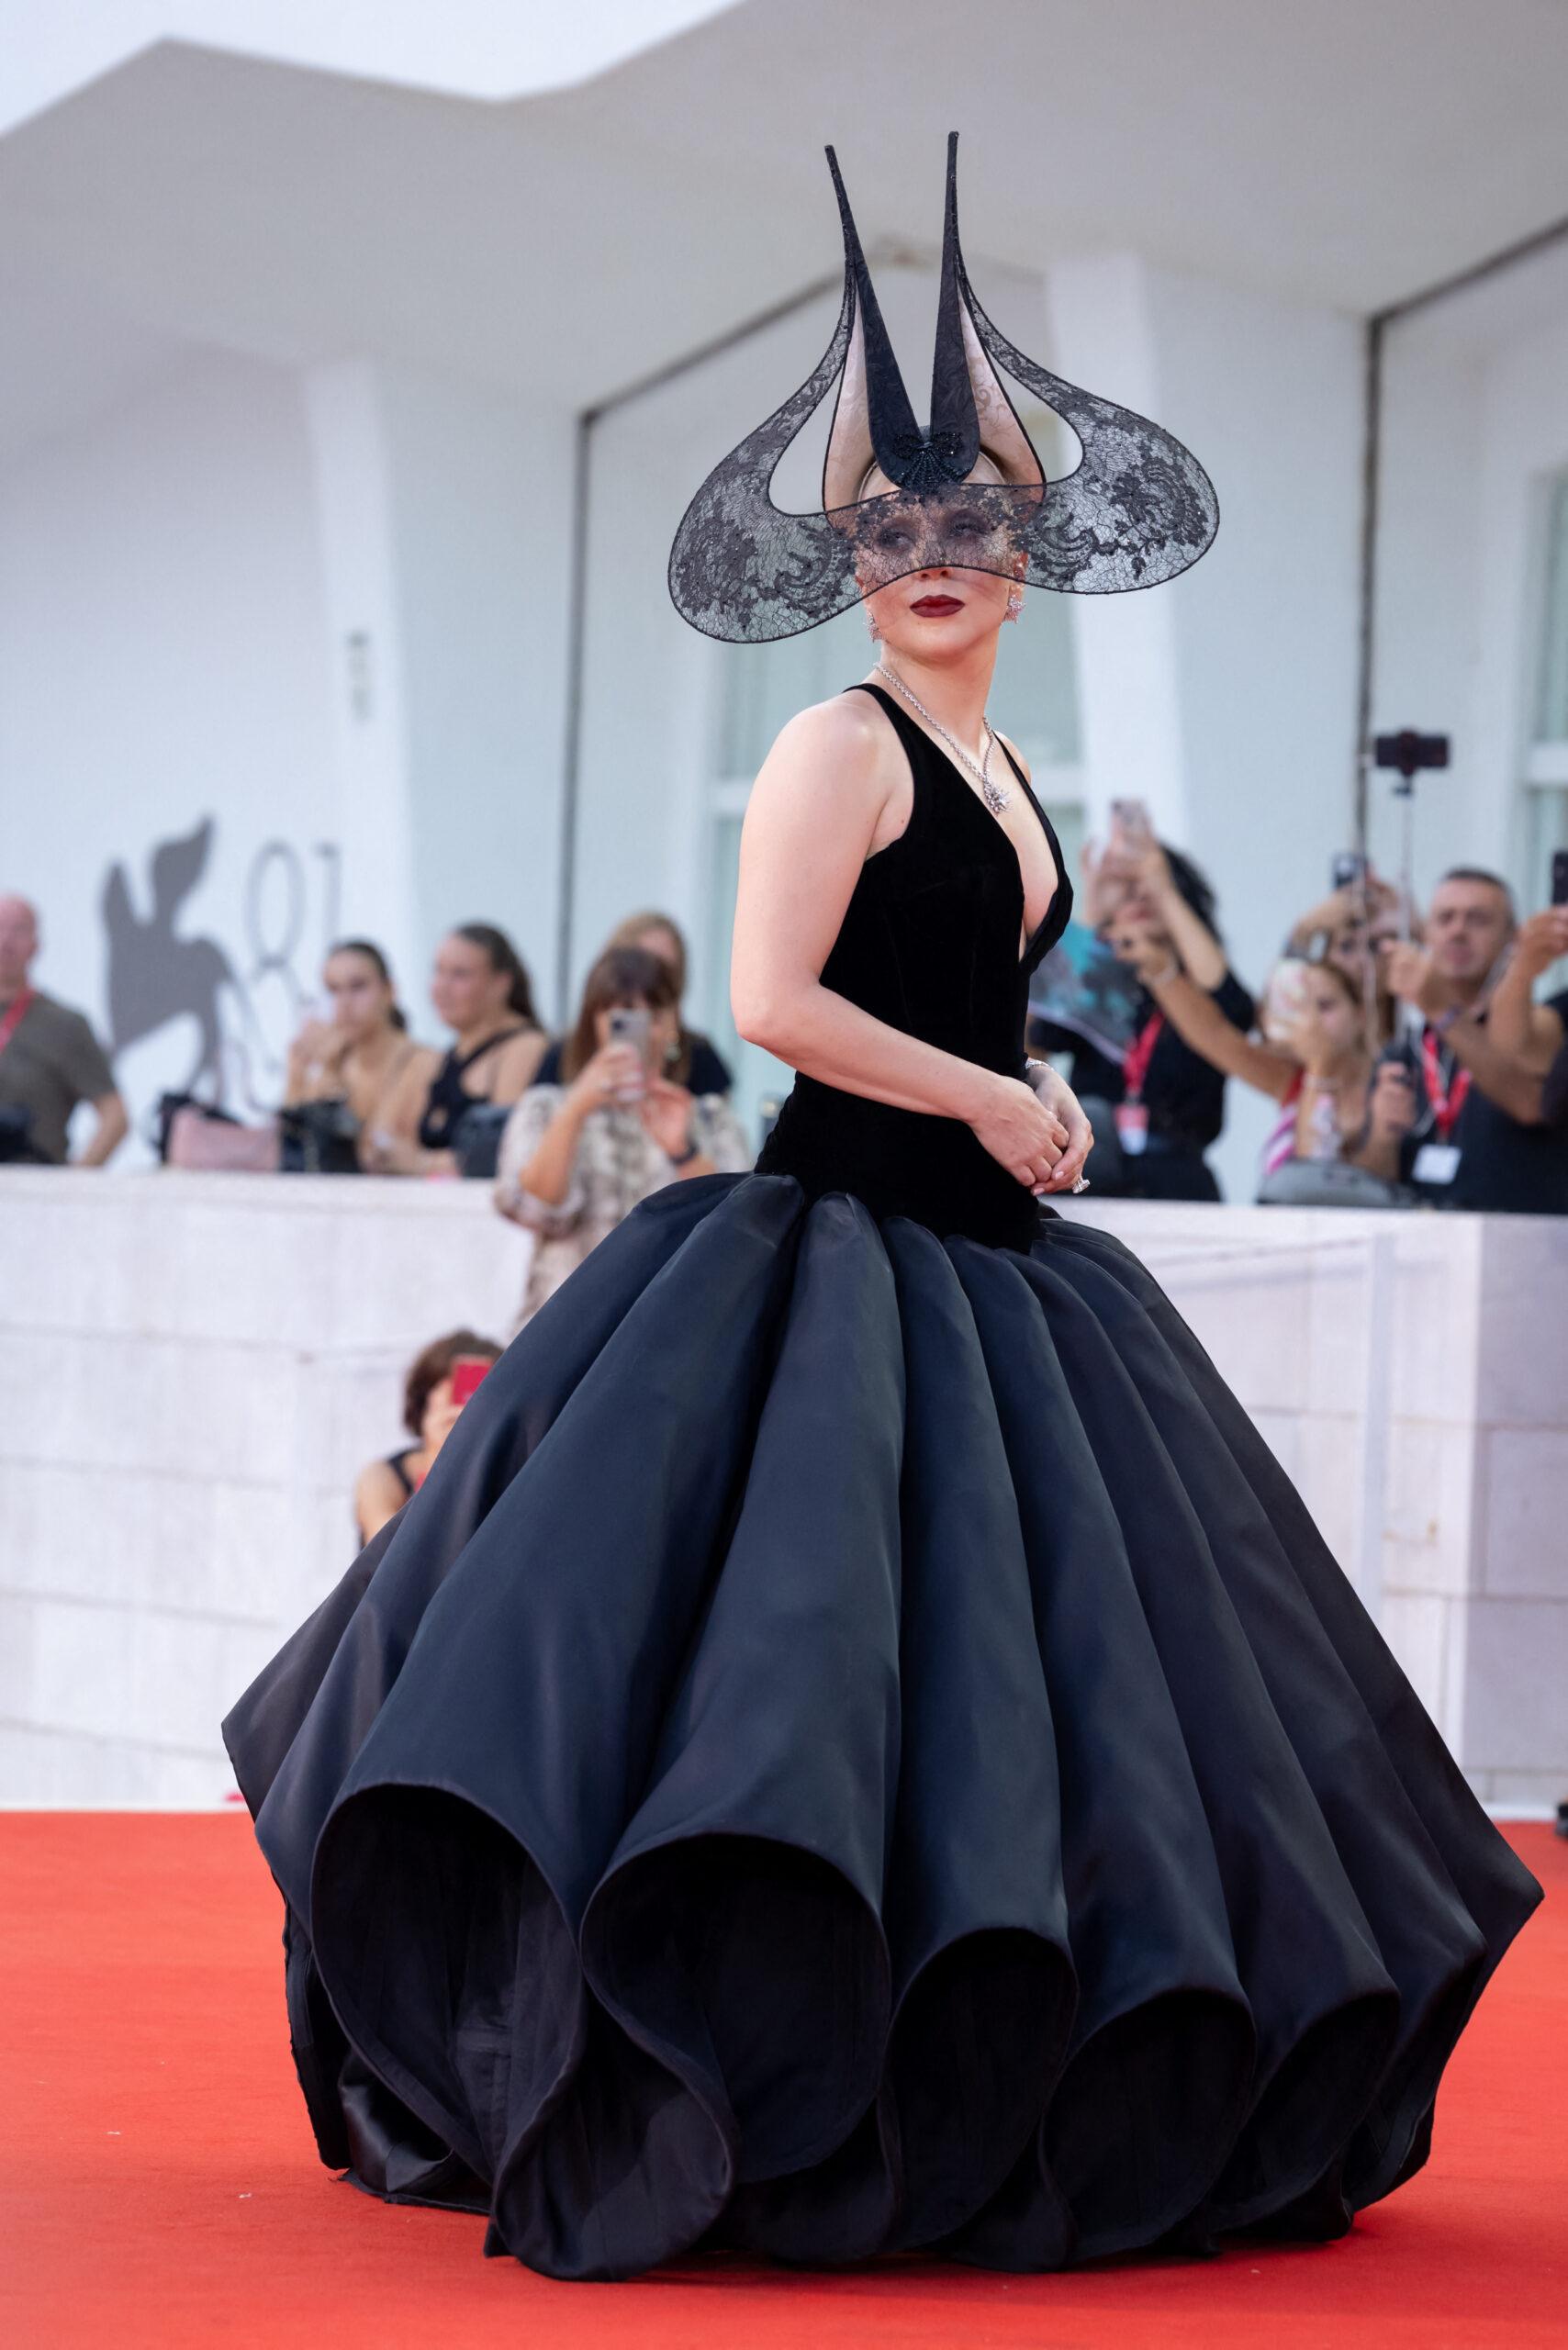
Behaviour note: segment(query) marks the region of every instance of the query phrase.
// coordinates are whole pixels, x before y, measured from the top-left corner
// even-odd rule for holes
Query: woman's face
[[[1361,1015],[1338,982],[1319,972],[1309,972],[1305,983],[1303,999],[1305,1012],[1315,1019],[1327,1039],[1337,1051],[1349,1051],[1359,1041],[1361,1026]]]
[[[1361,990],[1372,965],[1373,952],[1371,929],[1365,920],[1351,917],[1328,935],[1324,951],[1324,959],[1344,973],[1355,988]]]
[[[969,481],[938,498],[900,498],[885,476],[874,466],[862,487],[862,498],[872,500],[857,521],[857,578],[879,636],[894,655],[929,663],[958,660],[996,633],[1008,612],[1009,596],[1023,575],[1025,560],[1008,526],[1014,509],[996,466],[983,455]],[[946,559],[908,571],[927,550]],[[967,568],[962,558],[970,550],[981,567]],[[877,581],[890,569],[902,573],[881,587]]]
[[[655,1071],[662,1069],[678,1040],[678,1016],[673,1005],[651,1010],[642,999],[628,997],[617,1004],[600,1007],[594,1014],[594,1028],[597,1046],[601,1048],[611,1041],[610,1020],[612,1012],[618,1010],[648,1011],[649,1021],[648,1033],[651,1065]]]
[[[349,950],[341,950],[328,957],[322,979],[331,1007],[333,1025],[357,1041],[368,1037],[389,1020],[394,994],[368,957]]]
[[[420,1442],[429,1449],[442,1425],[442,1417],[450,1408],[452,1401],[452,1379],[449,1373],[433,1384],[426,1397],[420,1421]]]
[[[437,948],[431,984],[431,1002],[440,1019],[450,1028],[461,1034],[498,1019],[506,1007],[510,986],[507,973],[495,969],[484,949],[471,941],[454,934],[442,940]]]

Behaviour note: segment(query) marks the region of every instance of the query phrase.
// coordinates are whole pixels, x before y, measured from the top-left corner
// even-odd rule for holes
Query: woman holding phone
[[[1259,1203],[1314,1203],[1300,1193],[1302,1166],[1325,1162],[1359,1169],[1369,1180],[1369,1194],[1354,1200],[1348,1191],[1338,1194],[1353,1204],[1395,1203],[1391,1186],[1381,1203],[1372,1192],[1382,1162],[1415,1122],[1415,1098],[1409,1077],[1398,1062],[1378,1062],[1368,1036],[1365,1002],[1351,975],[1337,961],[1286,958],[1277,966],[1265,992],[1259,1036],[1249,1035],[1227,1021],[1212,997],[1174,967],[1152,976],[1148,987],[1158,1009],[1192,1051],[1277,1102],[1280,1114],[1262,1148]]]
[[[1256,1012],[1251,995],[1231,971],[1216,928],[1215,891],[1192,860],[1156,840],[1141,800],[1114,801],[1110,840],[1098,860],[1086,852],[1084,865],[1090,912],[1103,936],[1140,983],[1133,1044],[1121,1068],[1101,1056],[1074,1055],[1073,1080],[1080,1096],[1109,1103],[1110,1118],[1098,1121],[1100,1133],[1112,1125],[1116,1150],[1101,1153],[1089,1173],[1108,1195],[1218,1202],[1219,1187],[1204,1154],[1223,1131],[1225,1075],[1214,1058],[1195,1049],[1159,1001],[1161,982],[1183,978],[1236,1033],[1246,1035]]]
[[[367,1463],[356,1480],[353,1501],[355,1526],[361,1545],[371,1540],[421,1485],[442,1447],[489,1366],[500,1357],[500,1347],[470,1329],[460,1328],[429,1343],[409,1366],[404,1382],[403,1419],[411,1442],[393,1453]]]
[[[717,1093],[697,1093],[663,1073],[680,1033],[677,977],[665,958],[640,947],[610,946],[588,972],[574,1027],[562,1045],[559,1080],[532,1084],[514,1110],[502,1138],[495,1197],[498,1212],[538,1234],[518,1325],[520,1328],[592,1249],[639,1202],[672,1181],[718,1172],[741,1172],[752,1164],[744,1134],[725,1098]]]

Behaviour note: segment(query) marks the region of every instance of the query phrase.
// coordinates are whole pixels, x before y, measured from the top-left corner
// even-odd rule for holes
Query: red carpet
[[[419,2350],[549,2344],[552,2350],[685,2350],[867,2345],[1193,2350],[1530,2350],[1568,2338],[1568,1847],[1540,1827],[1511,1831],[1551,1897],[1502,1967],[1450,2072],[1439,2106],[1436,2152],[1427,2172],[1334,2246],[1018,2279],[902,2261],[847,2277],[796,2276],[728,2260],[696,2262],[630,2286],[564,2286],[479,2255],[484,2223],[473,2217],[387,2208],[337,2181],[318,2164],[290,2067],[283,2017],[278,1903],[242,1817],[0,1814],[0,1995],[5,2020],[0,2096],[0,2333],[9,2345],[69,2350],[75,2344]]]

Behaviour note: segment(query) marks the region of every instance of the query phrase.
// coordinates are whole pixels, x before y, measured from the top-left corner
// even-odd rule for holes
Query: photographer
[[[1086,851],[1083,861],[1089,917],[1140,983],[1133,1042],[1121,1065],[1068,1037],[1074,1051],[1073,1086],[1080,1098],[1105,1102],[1110,1117],[1095,1121],[1105,1140],[1091,1159],[1091,1177],[1105,1195],[1218,1202],[1220,1189],[1203,1155],[1223,1130],[1225,1074],[1213,1059],[1195,1050],[1161,1008],[1158,991],[1169,979],[1184,979],[1242,1036],[1254,1024],[1254,1001],[1230,970],[1215,925],[1215,894],[1204,878],[1181,852],[1164,846],[1125,815],[1119,817],[1103,857]]]
[[[1518,933],[1512,956],[1490,997],[1487,1024],[1495,1049],[1520,1063],[1528,1077],[1545,1080],[1562,1053],[1568,1024],[1568,990],[1537,1002],[1534,999],[1534,984],[1551,966],[1568,956],[1568,907],[1554,906],[1529,919]],[[1551,1121],[1540,1104],[1534,1120]]]
[[[1385,1152],[1378,1171],[1403,1175],[1420,1197],[1438,1207],[1496,1213],[1558,1214],[1568,1212],[1568,1136],[1541,1123],[1542,1082],[1550,1055],[1546,1048],[1568,997],[1537,1008],[1528,1002],[1534,972],[1496,979],[1504,1002],[1503,1028],[1493,1033],[1489,988],[1516,930],[1511,893],[1498,877],[1477,867],[1455,867],[1438,884],[1427,919],[1425,947],[1399,943],[1384,949],[1389,985],[1419,1027],[1404,1054],[1416,1088],[1418,1114],[1397,1155]],[[1527,954],[1526,964],[1557,934],[1543,925]]]
[[[1391,1067],[1376,1078],[1362,996],[1349,973],[1338,963],[1287,960],[1278,967],[1265,993],[1260,1038],[1244,1035],[1228,1022],[1211,997],[1174,968],[1154,976],[1149,988],[1159,1009],[1194,1051],[1280,1104],[1281,1115],[1262,1151],[1259,1196],[1260,1203],[1394,1205],[1394,1186],[1378,1176],[1373,1162],[1385,1143],[1397,1144],[1415,1120],[1414,1093],[1403,1070]]]
[[[428,1344],[409,1366],[404,1383],[403,1421],[412,1442],[367,1464],[356,1480],[353,1497],[354,1526],[362,1547],[370,1540],[423,1483],[465,1402],[456,1384],[463,1366],[476,1367],[498,1360],[501,1350],[493,1341],[464,1327]]]
[[[1383,949],[1401,934],[1402,893],[1367,867],[1360,878],[1344,883],[1298,918],[1283,949],[1287,957],[1331,965],[1345,973],[1367,1008],[1369,1031],[1375,1049],[1389,1044],[1398,1025],[1398,1004],[1387,987]]]
[[[605,942],[605,949],[633,946],[655,955],[671,968],[676,990],[677,1025],[675,1049],[667,1055],[664,1074],[689,1087],[697,1095],[731,1093],[734,1079],[726,1063],[705,1034],[687,1027],[681,1009],[688,980],[688,953],[684,934],[671,916],[654,910],[637,912],[621,920]],[[558,1041],[551,1044],[537,1069],[535,1083],[559,1082],[563,1045]]]
[[[128,1132],[127,1113],[106,1058],[85,1018],[31,985],[28,972],[40,946],[37,916],[31,905],[19,896],[0,897],[0,1158],[61,1166],[67,1158],[69,1120],[80,1102],[89,1102],[96,1117],[95,1129],[75,1163],[83,1168],[102,1166]]]
[[[669,1182],[719,1171],[741,1171],[752,1164],[744,1136],[726,1101],[717,1093],[697,1095],[662,1072],[678,1040],[678,1005],[674,973],[663,958],[636,947],[618,947],[603,953],[588,975],[577,1020],[562,1048],[561,1082],[533,1084],[512,1112],[502,1142],[495,1201],[499,1212],[539,1233],[520,1320],[525,1322],[597,1244],[642,1200]]]

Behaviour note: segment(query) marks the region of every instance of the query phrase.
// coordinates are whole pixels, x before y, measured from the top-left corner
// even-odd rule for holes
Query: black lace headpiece
[[[1176,576],[1202,556],[1217,530],[1217,498],[1204,468],[1172,435],[1133,412],[1080,389],[1028,360],[991,322],[974,297],[958,244],[955,133],[948,141],[946,215],[929,427],[916,423],[874,292],[833,149],[826,150],[842,218],[846,265],[843,304],[832,342],[810,379],[714,469],[689,505],[672,546],[668,586],[678,610],[702,633],[734,642],[762,642],[790,636],[825,621],[893,579],[938,565],[980,569],[1062,592],[1109,593],[1149,587]],[[837,379],[839,390],[824,462],[822,511],[791,514],[774,505],[769,487],[783,454]],[[1002,382],[1003,374],[1033,394],[1071,427],[1082,452],[1075,471],[1050,481]],[[970,479],[983,456],[1001,480]]]

